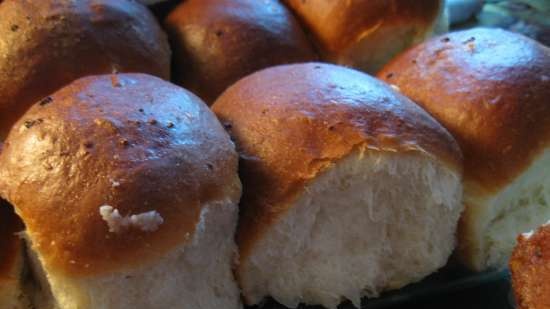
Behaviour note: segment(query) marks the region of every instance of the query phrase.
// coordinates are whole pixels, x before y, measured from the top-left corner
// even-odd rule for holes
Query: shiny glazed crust
[[[209,104],[213,102],[221,92],[239,79],[253,72],[274,65],[317,60],[317,56],[298,23],[291,13],[277,0],[256,1],[244,0],[188,0],[179,5],[164,21],[174,49],[175,72],[174,77],[177,82],[197,94]]]
[[[57,90],[75,79],[88,75],[117,72],[141,72],[155,75],[166,79],[170,78],[170,52],[167,39],[154,18],[147,8],[135,1],[125,0],[84,0],[80,1],[60,0],[0,0],[0,140],[5,138],[10,128],[31,104]]]
[[[292,9],[315,39],[325,58],[337,62],[342,53],[355,45],[362,40],[374,37],[377,32],[384,32],[388,29],[407,27],[412,31],[407,37],[398,39],[407,39],[424,38],[425,34],[431,31],[442,8],[442,0],[426,0],[422,1],[410,0],[348,0],[344,1],[326,0],[283,0]],[[372,42],[373,46],[380,44],[386,44],[391,38],[391,30],[387,36],[379,37]],[[342,63],[348,65],[354,65],[351,63]]]
[[[213,114],[203,102],[191,93],[158,78],[142,74],[121,74],[85,77],[74,82],[33,106],[15,125],[5,143],[0,159],[0,194],[14,205],[25,223],[34,249],[40,253],[48,270],[70,274],[74,276],[99,274],[144,263],[162,256],[169,250],[191,239],[203,204],[226,198],[238,200],[240,193],[240,183],[237,176],[237,156],[229,137]],[[156,231],[148,231],[132,228],[117,233],[109,232],[107,223],[100,217],[99,208],[103,205],[109,205],[119,210],[122,216],[137,214],[155,210],[165,220]]]
[[[526,37],[502,30],[477,28],[453,33],[433,39],[410,50],[394,60],[378,74],[379,78],[397,86],[401,91],[428,111],[450,131],[460,144],[465,158],[465,180],[470,192],[480,196],[494,193],[509,183],[530,165],[534,157],[550,145],[550,49]]]
[[[334,162],[357,150],[385,151],[403,153],[421,153],[443,161],[452,169],[461,171],[461,153],[451,135],[429,115],[408,99],[374,78],[354,70],[327,64],[309,63],[274,67],[257,72],[239,81],[222,94],[214,104],[213,109],[236,143],[240,158],[240,174],[244,189],[241,205],[241,213],[237,237],[241,259],[245,259],[266,228],[275,223],[279,216],[292,206],[292,201],[303,189],[306,184]]]
[[[543,309],[550,308],[550,226],[543,226],[530,237],[518,236],[518,244],[515,249],[510,262],[510,268],[512,276],[513,287],[518,305],[518,309]]]

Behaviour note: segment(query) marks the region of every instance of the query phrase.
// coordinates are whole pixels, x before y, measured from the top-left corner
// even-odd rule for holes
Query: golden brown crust
[[[26,225],[35,249],[41,254],[50,270],[77,275],[97,274],[141,264],[162,255],[175,246],[183,244],[194,233],[202,205],[211,201],[229,198],[237,201],[241,190],[237,175],[237,156],[229,137],[207,106],[190,92],[151,76],[140,74],[121,74],[88,77],[76,81],[52,95],[48,104],[37,103],[15,124],[6,141],[0,160],[0,193],[16,207]],[[107,224],[100,216],[98,208],[103,205],[109,205],[119,210],[122,216],[156,210],[164,220],[157,231],[147,232],[135,228],[116,233],[109,232]]]
[[[393,46],[391,32],[381,37],[376,36],[376,33],[385,33],[387,29],[393,28],[402,30],[407,29],[408,35],[404,37],[399,36],[398,40],[412,40],[407,45],[419,38],[424,38],[426,34],[430,32],[444,3],[439,0],[426,0],[422,1],[412,0],[353,0],[349,1],[327,0],[284,0],[300,19],[314,38],[322,53],[326,59],[339,63],[356,67],[358,64],[346,60],[344,64],[340,59],[343,53],[362,40],[372,38],[372,48],[380,48],[380,45]],[[388,53],[393,53],[393,50],[388,50]]]
[[[17,273],[14,273],[14,269],[18,260],[22,252],[22,240],[15,233],[19,232],[23,230],[23,225],[19,218],[15,214],[12,207],[2,199],[0,199],[0,283],[5,280],[12,280],[17,279]]]
[[[489,194],[502,188],[529,166],[534,157],[550,145],[550,49],[528,38],[502,30],[479,28],[445,35],[413,48],[393,61],[378,74],[380,78],[399,87],[401,91],[423,107],[444,125],[454,136],[461,146],[465,157],[465,180],[474,184],[479,194]]]
[[[512,276],[512,281],[518,307],[518,309],[545,309],[550,308],[550,226],[543,226],[529,238],[522,236],[518,236],[518,243],[512,255],[510,262],[510,269]]]
[[[4,139],[10,128],[31,104],[55,91],[73,80],[87,75],[117,72],[141,72],[156,75],[168,80],[170,65],[170,52],[166,37],[150,12],[142,5],[134,1],[126,0],[85,0],[81,1],[59,0],[4,0],[0,5],[0,139]]]
[[[317,56],[298,23],[289,11],[277,0],[256,1],[244,0],[188,0],[177,7],[164,22],[174,49],[175,70],[174,75],[176,82],[196,93],[208,103],[212,103],[221,92],[241,78],[253,72],[273,65],[317,60]]]
[[[281,214],[287,210],[291,202],[303,189],[305,184],[330,165],[355,150],[366,149],[381,151],[423,153],[445,162],[452,168],[460,170],[461,154],[456,143],[447,131],[430,116],[412,102],[383,83],[363,73],[342,67],[326,64],[309,63],[281,66],[262,70],[239,81],[220,96],[212,108],[235,140],[240,156],[240,174],[244,190],[241,202],[241,214],[237,237],[241,259],[246,259],[253,245]]]

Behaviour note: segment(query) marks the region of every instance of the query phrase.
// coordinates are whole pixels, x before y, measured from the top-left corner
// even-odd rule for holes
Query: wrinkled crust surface
[[[50,101],[37,103],[15,125],[6,142],[0,158],[0,194],[16,207],[26,225],[33,247],[40,255],[48,271],[78,275],[95,274],[143,263],[160,256],[175,246],[183,244],[193,235],[202,204],[228,196],[238,199],[240,188],[237,176],[237,157],[229,137],[207,106],[191,93],[155,77],[141,74],[119,74],[87,77],[76,81],[52,95]],[[154,230],[130,228],[110,233],[108,223],[101,218],[99,210],[102,205],[109,205],[117,209],[122,217],[154,211],[162,217],[162,223]]]

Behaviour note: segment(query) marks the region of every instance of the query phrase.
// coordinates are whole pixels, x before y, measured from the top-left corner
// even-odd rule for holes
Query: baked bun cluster
[[[512,277],[513,287],[515,293],[517,306],[518,309],[543,309],[550,308],[550,226],[550,222],[529,233],[522,234],[518,238],[518,242],[514,250],[509,264]]]
[[[458,254],[464,264],[475,270],[506,266],[517,235],[550,220],[550,49],[524,37],[499,30],[479,29],[452,33],[413,47],[388,64],[375,78],[357,70],[374,72],[400,51],[432,35],[443,19],[443,0],[412,1],[266,0],[0,0],[0,309],[172,309],[176,308],[237,309],[272,298],[286,306],[319,305],[333,309],[346,300],[359,307],[363,296],[370,298],[418,281],[444,266],[458,243]],[[520,238],[511,266],[521,308],[546,308],[546,286],[536,274],[545,275],[547,226],[530,238]],[[351,68],[316,61],[328,61]]]
[[[276,65],[321,60],[353,67],[369,72],[374,72],[399,52],[431,35],[442,15],[444,1],[439,0],[417,1],[370,1],[360,0],[350,1],[328,0],[309,1],[293,0],[284,1],[274,0],[261,1],[245,0],[188,0],[183,2],[171,12],[164,22],[174,49],[174,81],[195,92],[208,103],[212,103],[222,91],[241,78],[258,70]]]
[[[241,186],[237,173],[237,154],[229,137],[215,116],[199,98],[187,91],[155,77],[141,74],[96,75],[80,79],[51,95],[48,104],[37,103],[15,124],[6,141],[0,157],[0,194],[13,204],[26,226],[25,232],[31,272],[37,286],[32,289],[32,299],[37,308],[226,308],[240,308],[239,291],[231,271],[235,248],[233,236],[236,227]]]
[[[359,308],[361,296],[377,296],[380,292],[398,288],[421,279],[444,265],[454,248],[456,226],[462,209],[461,154],[457,144],[448,132],[422,109],[384,83],[357,71],[329,64],[309,63],[274,67],[257,72],[237,82],[218,98],[212,108],[231,135],[240,154],[240,174],[244,189],[237,238],[240,259],[236,272],[246,304],[258,304],[268,295],[288,307],[295,307],[300,303],[317,304],[333,309],[344,299],[350,300]]]
[[[174,49],[174,62],[175,66],[174,81],[196,93],[206,101],[211,103],[229,86],[241,78],[260,69],[281,64],[316,60],[317,56],[298,22],[287,8],[277,0],[256,1],[246,0],[189,0],[183,2],[173,10],[165,20],[165,25]]]
[[[479,28],[451,33],[431,40],[413,48],[395,59],[378,74],[380,78],[396,86],[444,125],[458,141],[464,154],[465,211],[459,227],[459,255],[464,263],[474,270],[506,267],[518,234],[532,230],[550,219],[550,88],[550,49],[526,37],[502,30]]]
[[[0,1],[0,140],[4,139],[10,128],[31,105],[67,84],[78,78],[88,75],[118,72],[142,72],[158,76],[166,79],[170,79],[170,51],[167,40],[158,23],[146,7],[132,0],[34,0],[30,1],[12,0]]]

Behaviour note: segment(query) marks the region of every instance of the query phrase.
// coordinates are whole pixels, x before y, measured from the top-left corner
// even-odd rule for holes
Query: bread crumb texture
[[[164,221],[163,217],[155,210],[138,214],[122,216],[117,209],[109,205],[103,205],[99,207],[99,212],[102,218],[107,224],[111,233],[119,233],[132,228],[138,229],[145,232],[155,232]]]

